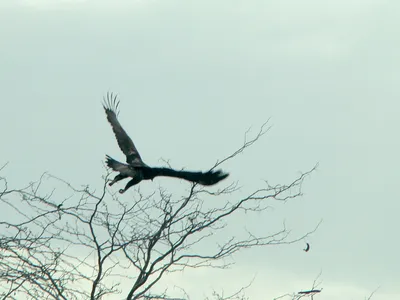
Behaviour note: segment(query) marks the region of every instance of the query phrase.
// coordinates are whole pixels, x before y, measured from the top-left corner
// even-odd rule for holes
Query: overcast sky
[[[99,186],[104,173],[103,162],[106,153],[123,160],[101,105],[103,95],[108,91],[118,92],[121,102],[120,121],[131,136],[146,163],[157,166],[160,158],[169,159],[176,168],[199,169],[208,168],[241,145],[245,131],[251,126],[255,132],[269,117],[272,129],[246,153],[224,167],[231,173],[230,181],[238,180],[248,190],[260,185],[264,179],[277,183],[286,183],[319,162],[319,167],[304,184],[303,197],[287,203],[270,203],[275,209],[263,216],[266,229],[272,221],[280,225],[283,219],[297,235],[309,231],[322,219],[322,223],[317,232],[307,239],[311,246],[309,253],[303,253],[304,243],[248,250],[234,257],[238,264],[229,271],[197,270],[170,279],[173,284],[183,287],[197,300],[213,289],[230,292],[254,279],[246,294],[253,299],[270,299],[286,293],[307,289],[321,271],[323,293],[314,299],[363,299],[380,286],[373,299],[400,299],[400,264],[398,172],[400,168],[399,116],[400,110],[400,2],[395,0],[305,0],[301,1],[227,0],[72,1],[4,0],[0,2],[0,66],[2,143],[0,149],[0,164],[10,162],[4,172],[13,187],[20,187],[47,171],[77,185]],[[245,224],[246,219],[231,220]]]

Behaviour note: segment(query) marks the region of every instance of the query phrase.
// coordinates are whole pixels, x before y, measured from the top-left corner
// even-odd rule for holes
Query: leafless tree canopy
[[[229,225],[231,217],[241,211],[262,213],[273,201],[288,201],[301,195],[301,186],[305,177],[315,168],[296,177],[291,183],[271,186],[267,183],[243,197],[238,196],[237,184],[226,182],[210,189],[196,184],[189,185],[185,196],[178,197],[161,188],[151,193],[144,193],[138,187],[134,192],[133,197],[117,195],[107,188],[108,174],[104,177],[101,190],[95,191],[88,187],[76,188],[65,181],[49,174],[43,174],[39,180],[19,189],[10,188],[5,177],[0,177],[0,209],[8,214],[0,223],[0,297],[10,299],[109,299],[113,293],[119,299],[177,299],[157,290],[157,284],[167,273],[180,271],[186,268],[213,267],[222,268],[228,266],[225,259],[240,250],[252,247],[296,242],[305,236],[292,237],[289,230],[283,227],[280,231],[262,237],[248,231],[246,235],[228,237],[213,244],[213,247],[198,247],[203,243],[211,241],[214,234]],[[263,127],[253,139],[245,140],[242,147],[216,164],[216,167],[231,159],[256,142],[266,131]],[[238,293],[227,297],[219,296],[214,299],[239,299]]]

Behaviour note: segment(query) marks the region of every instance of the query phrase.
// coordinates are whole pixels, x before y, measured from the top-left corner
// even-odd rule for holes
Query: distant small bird
[[[306,248],[302,250],[305,250],[303,251],[307,252],[310,250],[310,246],[309,243],[306,243]]]
[[[303,295],[307,295],[320,293],[322,290],[323,289],[319,290],[315,289],[315,290],[302,291],[298,292],[298,294]]]
[[[120,124],[117,118],[119,101],[116,101],[117,97],[112,94],[107,93],[107,99],[104,99],[104,103],[103,106],[107,116],[107,119],[111,125],[121,151],[125,154],[127,164],[119,162],[107,155],[106,158],[106,163],[108,167],[120,173],[108,184],[111,186],[115,183],[123,179],[130,177],[132,178],[127,184],[125,188],[118,191],[122,194],[132,186],[137,184],[143,180],[152,180],[157,176],[163,176],[174,177],[208,186],[213,185],[224,179],[230,174],[224,173],[220,170],[216,171],[198,172],[176,170],[169,168],[150,167],[143,162],[134,144]]]

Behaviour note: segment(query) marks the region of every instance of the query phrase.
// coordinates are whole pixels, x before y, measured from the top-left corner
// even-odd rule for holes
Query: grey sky
[[[102,164],[105,153],[123,159],[101,107],[102,96],[109,90],[119,93],[121,102],[120,120],[135,142],[145,161],[151,165],[159,164],[159,158],[170,159],[173,166],[194,169],[208,167],[240,146],[247,127],[253,126],[254,131],[271,116],[272,130],[246,153],[224,167],[231,173],[230,180],[239,180],[248,191],[267,179],[273,183],[287,183],[319,162],[319,168],[304,184],[304,197],[285,204],[273,203],[274,209],[261,221],[266,230],[284,219],[297,235],[312,229],[320,219],[324,220],[318,231],[308,239],[312,248],[306,255],[302,250],[303,243],[246,251],[234,257],[238,264],[230,271],[203,270],[174,276],[170,282],[187,288],[196,300],[213,288],[229,291],[256,278],[248,293],[253,299],[270,299],[285,293],[308,288],[321,270],[324,292],[323,299],[362,299],[380,286],[373,299],[400,299],[399,241],[398,236],[400,204],[396,186],[400,164],[399,123],[400,34],[399,1],[332,1],[235,1],[118,1],[61,1],[56,5],[49,1],[7,1],[0,2],[0,63],[2,144],[0,150],[2,163],[10,161],[5,173],[13,186],[21,186],[47,171],[77,185],[84,184],[98,185],[104,172]]]

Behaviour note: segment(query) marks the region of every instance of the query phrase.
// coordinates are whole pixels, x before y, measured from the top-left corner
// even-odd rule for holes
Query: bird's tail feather
[[[107,166],[115,171],[118,171],[122,173],[127,173],[125,172],[129,171],[129,166],[125,164],[118,161],[117,161],[108,155],[106,155],[106,164]]]
[[[107,166],[113,169],[114,169],[114,168],[118,163],[118,161],[117,161],[108,155],[106,155],[106,162]]]

